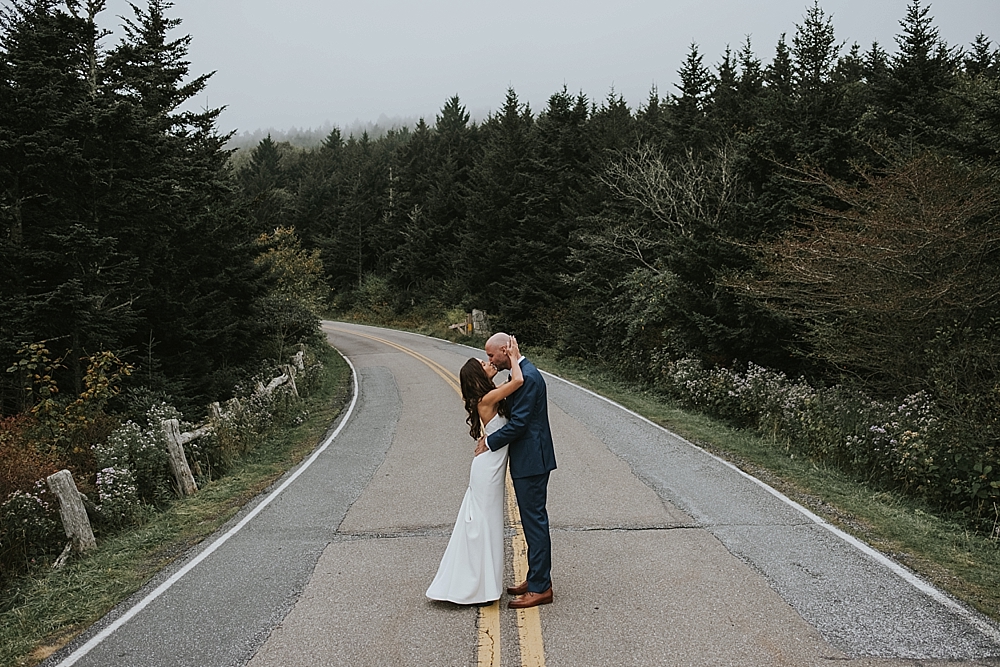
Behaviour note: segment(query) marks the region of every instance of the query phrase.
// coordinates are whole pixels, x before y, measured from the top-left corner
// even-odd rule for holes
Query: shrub
[[[114,528],[119,528],[136,522],[140,516],[142,508],[135,474],[130,467],[125,465],[117,467],[106,467],[97,472],[97,486],[99,498],[98,510],[105,521]]]
[[[289,413],[294,402],[284,385],[269,394],[265,394],[260,391],[273,377],[273,371],[254,376],[248,383],[236,387],[237,395],[222,406],[220,419],[213,423],[213,429],[210,434],[189,444],[189,457],[196,461],[203,474],[209,478],[223,474],[232,468],[234,463],[261,444],[263,433],[276,421],[276,413],[279,417]]]
[[[792,381],[784,374],[749,363],[745,373],[725,368],[705,369],[697,359],[667,360],[659,364],[659,386],[678,402],[785,443],[785,447],[817,460],[828,461],[870,482],[898,489],[949,510],[959,510],[981,518],[1000,501],[1000,451],[990,437],[969,438],[955,424],[948,425],[929,393],[921,391],[908,395],[896,404],[873,400],[859,391],[840,386],[815,388],[802,379]]]
[[[13,491],[0,506],[0,572],[0,581],[11,575],[25,570],[36,560],[59,550],[65,537],[58,518],[57,500],[52,499],[44,482],[37,482],[30,491]]]
[[[161,418],[173,418],[177,411],[162,402],[150,408],[146,415],[148,426],[144,428],[129,420],[112,433],[105,443],[94,446],[95,458],[100,469],[98,473],[98,487],[100,492],[101,473],[109,470],[128,471],[137,489],[137,499],[158,506],[168,501],[172,495],[168,455],[159,425]],[[119,477],[125,473],[119,472]]]
[[[319,387],[324,367],[322,360],[308,347],[302,345],[303,355],[303,370],[299,372],[296,378],[296,383],[300,396],[306,397],[314,393]]]
[[[57,471],[62,467],[56,455],[50,451],[40,451],[29,436],[36,420],[27,414],[0,419],[0,498],[6,498],[16,491],[30,491],[38,481]]]

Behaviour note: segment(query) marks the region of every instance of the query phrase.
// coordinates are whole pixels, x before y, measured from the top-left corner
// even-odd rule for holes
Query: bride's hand
[[[508,344],[505,350],[506,353],[512,362],[516,362],[521,356],[516,338],[517,337],[511,336],[510,337]]]

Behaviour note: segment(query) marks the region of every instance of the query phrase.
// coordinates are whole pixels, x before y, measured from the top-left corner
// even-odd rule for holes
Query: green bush
[[[173,497],[171,484],[172,480],[167,452],[160,427],[161,419],[176,418],[179,414],[175,409],[162,402],[149,407],[146,417],[147,427],[128,421],[113,432],[105,443],[94,446],[95,459],[101,471],[114,470],[119,473],[104,476],[104,480],[123,480],[126,470],[137,488],[137,498],[143,502],[160,507]],[[102,486],[98,477],[99,492]]]
[[[895,403],[873,400],[859,391],[840,386],[815,388],[802,379],[792,381],[785,375],[750,363],[744,372],[719,367],[707,369],[696,359],[683,359],[660,362],[658,385],[678,402],[741,427],[750,428],[781,443],[790,451],[838,466],[864,480],[926,500],[946,510],[963,512],[979,520],[994,516],[991,512],[1000,502],[1000,457],[996,443],[986,438],[968,438],[961,429],[941,416],[941,411],[927,391],[916,392]]]
[[[44,482],[40,482],[30,491],[14,491],[0,506],[0,579],[0,583],[13,573],[23,571],[38,559],[58,551],[65,539],[58,516],[57,503],[51,496]]]

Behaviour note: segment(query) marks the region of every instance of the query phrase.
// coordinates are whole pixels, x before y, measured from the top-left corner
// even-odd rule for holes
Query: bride
[[[496,451],[487,451],[476,456],[472,462],[469,486],[462,502],[454,529],[436,575],[426,593],[428,598],[462,604],[481,604],[497,600],[501,597],[503,572],[504,484],[509,448],[503,447]],[[507,423],[509,412],[506,399],[523,384],[523,377],[518,361],[520,355],[516,339],[512,336],[505,350],[511,360],[511,380],[497,388],[492,381],[498,371],[491,363],[470,358],[460,371],[460,384],[470,427],[470,434],[476,441],[484,433],[491,434]]]

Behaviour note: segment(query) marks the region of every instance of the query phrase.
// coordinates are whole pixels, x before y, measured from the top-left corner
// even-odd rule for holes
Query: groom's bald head
[[[492,335],[486,342],[484,348],[490,362],[499,370],[510,370],[510,360],[504,350],[508,345],[510,341],[510,336],[504,332],[499,332]]]

